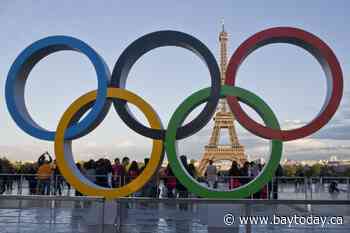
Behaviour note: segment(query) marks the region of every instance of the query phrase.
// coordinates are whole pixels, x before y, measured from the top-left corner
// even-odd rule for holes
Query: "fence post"
[[[19,208],[18,221],[18,225],[20,229],[21,224],[20,226],[21,221],[21,217],[22,207],[22,198],[20,198],[19,201]]]
[[[313,198],[313,178],[311,177],[309,178],[310,186],[310,200],[314,199]]]
[[[50,178],[49,195],[54,195],[52,194],[56,195],[55,192],[55,176],[52,174]]]
[[[347,179],[347,199],[350,200],[350,179],[348,176]]]
[[[304,188],[305,196],[305,200],[307,200],[307,177],[304,177]]]
[[[117,212],[115,220],[115,224],[114,224],[116,228],[116,232],[121,232],[122,222],[122,205],[118,200],[114,200],[116,201],[116,210]]]
[[[56,202],[62,202],[59,200],[53,200],[53,209],[52,218],[53,218],[52,222],[54,226],[56,223],[56,206],[58,206],[58,203]]]
[[[18,187],[18,191],[17,191],[19,195],[22,195],[23,193],[22,189],[23,185],[23,175],[20,175],[19,183]]]
[[[104,227],[105,223],[104,225],[105,213],[105,198],[103,198],[102,209],[102,233],[104,233]]]
[[[49,204],[50,216],[50,222],[49,220],[50,227],[50,229],[53,223],[53,217],[55,209],[55,199],[50,199],[52,200],[48,200]],[[50,196],[51,194],[51,189],[50,191],[51,187],[51,184],[50,186],[50,190],[49,188],[50,192]],[[51,181],[51,178],[50,179]]]

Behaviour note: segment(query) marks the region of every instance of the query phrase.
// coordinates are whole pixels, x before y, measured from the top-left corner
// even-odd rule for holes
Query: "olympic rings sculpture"
[[[214,56],[202,42],[190,35],[176,31],[160,31],[151,33],[141,37],[129,45],[117,60],[112,74],[101,56],[87,44],[76,38],[65,36],[51,36],[35,42],[22,51],[12,65],[7,77],[5,91],[7,107],[11,116],[18,126],[29,135],[42,140],[54,141],[56,160],[62,174],[68,182],[80,192],[87,195],[102,196],[109,199],[127,196],[143,187],[146,183],[157,171],[163,160],[165,150],[169,162],[174,174],[189,191],[200,196],[210,198],[244,198],[258,191],[271,180],[281,159],[283,141],[293,140],[308,136],[321,128],[332,118],[340,104],[343,92],[343,77],[340,65],[335,55],[326,43],[314,35],[301,29],[286,27],[276,27],[259,32],[249,38],[239,46],[230,59],[227,69],[225,85],[221,86],[219,67]],[[236,75],[240,65],[248,55],[257,49],[271,43],[289,43],[305,49],[317,59],[325,72],[328,87],[327,97],[320,113],[308,124],[300,128],[291,130],[281,130],[278,120],[271,109],[261,98],[246,90],[235,86]],[[176,144],[177,140],[191,136],[204,127],[210,120],[215,112],[219,99],[226,97],[230,107],[238,122],[249,131],[266,139],[271,139],[271,147],[270,158],[260,174],[253,180],[247,184],[230,191],[221,191],[205,187],[200,184],[187,173],[178,157]],[[112,103],[117,113],[125,123],[134,131],[154,140],[149,163],[140,175],[129,183],[121,187],[112,189],[99,186],[93,183],[80,172],[75,164],[71,147],[72,140],[85,136],[97,127],[104,119]],[[205,88],[196,92],[187,98],[176,110],[170,120],[167,129],[164,128],[157,114],[149,104],[137,95],[125,89],[127,77],[132,67],[137,60],[150,50],[165,46],[175,46],[187,49],[196,54],[206,65],[209,71],[211,79],[211,87]],[[71,104],[62,116],[55,132],[48,131],[37,124],[31,117],[25,105],[24,96],[25,85],[30,72],[37,62],[50,54],[62,50],[74,50],[87,56],[95,68],[98,82],[98,88],[80,97]],[[133,116],[128,107],[128,102],[132,103],[142,111],[148,120],[150,127],[144,126]],[[240,101],[253,108],[263,120],[265,125],[261,125],[250,118],[239,105]],[[194,120],[182,126],[185,119],[191,111],[204,102],[205,106]]]

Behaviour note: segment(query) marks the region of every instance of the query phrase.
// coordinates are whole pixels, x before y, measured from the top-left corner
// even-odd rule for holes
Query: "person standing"
[[[241,173],[239,169],[238,164],[236,161],[233,161],[231,165],[231,167],[229,171],[229,177],[230,175],[229,184],[229,189],[233,189],[239,187],[241,185],[240,180]]]
[[[181,198],[188,198],[188,196],[189,194],[187,189],[177,178],[176,183],[176,188],[178,192],[178,197]],[[185,155],[181,155],[180,158],[182,164],[185,170],[190,174],[189,165],[188,167],[187,158]]]
[[[146,183],[142,189],[142,196],[145,197],[156,198],[157,196],[158,187],[157,186],[158,182],[158,178],[157,174],[154,174],[150,180]],[[144,165],[140,170],[140,175],[146,167],[149,162],[149,158],[145,158],[144,161]]]
[[[211,160],[209,160],[209,166],[208,164],[207,169],[205,173],[209,187],[212,188],[214,188],[216,184],[217,180],[217,169],[215,165],[213,165],[213,161]]]
[[[39,167],[37,172],[37,176],[39,189],[39,194],[42,195],[50,195],[51,178],[53,171],[51,163],[52,163],[52,159],[51,155],[47,152],[46,152],[40,156],[38,160],[38,163]],[[47,161],[45,155],[47,155],[49,159]]]
[[[27,175],[25,177],[28,182],[29,186],[29,195],[33,195],[37,194],[37,185],[36,172],[37,174],[36,164],[34,163],[32,164],[30,164],[28,168],[25,171],[25,172]]]
[[[129,169],[128,170],[128,179],[131,181],[135,179],[139,174],[139,170],[138,165],[136,161],[132,161],[132,162]]]
[[[192,163],[191,162],[188,166],[189,171],[188,169],[188,171],[192,178],[197,179],[197,172],[194,164]]]
[[[103,187],[110,188],[108,182],[108,169],[106,165],[105,160],[102,158],[96,162],[96,184],[101,186]]]
[[[278,200],[278,192],[279,180],[278,178],[283,176],[283,169],[281,165],[279,164],[275,172],[274,176],[272,180],[269,184],[270,184],[270,187],[272,195],[272,199]]]
[[[241,184],[245,184],[249,183],[250,179],[250,170],[251,172],[250,164],[249,162],[245,162],[243,165],[242,169],[241,170],[241,174],[242,178],[239,180],[241,180]]]
[[[124,169],[124,174],[121,178],[121,185],[123,185],[127,183],[128,183],[128,179],[127,175],[129,167],[130,160],[129,157],[123,157],[122,161],[123,171]]]
[[[85,162],[83,166],[87,177],[88,177],[91,182],[96,183],[96,174],[95,161],[91,159],[87,162]]]
[[[170,166],[170,164],[168,164],[165,172],[166,176],[165,180],[165,184],[167,192],[167,197],[169,198],[173,198],[175,197],[176,189],[176,183],[177,181],[175,176],[174,175]]]
[[[56,159],[54,162],[53,170],[53,174],[54,190],[54,195],[58,195],[57,194],[60,196],[62,195],[63,179],[63,177],[60,172],[59,168],[56,163]]]
[[[139,174],[139,169],[138,165],[136,161],[132,161],[131,165],[130,166],[127,174],[128,178],[128,182],[130,182],[137,178]],[[137,197],[141,196],[141,190],[138,191],[132,194],[133,197]]]
[[[107,172],[107,179],[108,187],[110,187],[111,188],[113,184],[113,177],[112,164],[109,159],[105,158],[104,161],[104,165]]]
[[[259,164],[256,162],[251,162],[251,170],[250,174],[251,176],[251,180],[256,179],[254,178],[258,176],[260,172],[259,168]],[[260,189],[259,191],[253,194],[253,199],[260,199],[261,193]]]
[[[123,166],[120,162],[119,158],[115,158],[114,163],[112,166],[112,186],[113,188],[120,187],[122,184],[122,177],[125,177],[125,173],[126,173]]]

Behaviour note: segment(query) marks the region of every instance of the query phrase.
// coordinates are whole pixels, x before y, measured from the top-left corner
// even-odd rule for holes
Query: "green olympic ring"
[[[177,144],[176,135],[178,127],[181,126],[184,121],[191,111],[201,104],[207,101],[210,95],[210,88],[204,88],[188,97],[175,111],[171,118],[166,132],[165,145],[166,153],[172,170],[174,174],[185,187],[191,192],[199,196],[207,198],[221,198],[225,199],[230,198],[245,198],[257,192],[272,179],[281,159],[283,146],[282,145],[282,141],[273,139],[271,142],[271,146],[270,159],[261,172],[257,177],[248,183],[233,190],[229,191],[221,191],[205,187],[193,178],[190,175],[183,166],[177,155]],[[241,101],[255,110],[263,120],[266,126],[279,131],[280,126],[276,117],[270,107],[260,98],[254,94],[246,90],[241,88],[225,85],[221,87],[220,97],[232,96],[236,97]]]

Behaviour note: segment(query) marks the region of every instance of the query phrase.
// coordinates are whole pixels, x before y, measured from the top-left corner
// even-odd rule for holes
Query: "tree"
[[[347,168],[343,175],[343,176],[348,177],[350,177],[350,167],[348,168]]]
[[[310,170],[311,176],[320,176],[321,172],[321,169],[322,165],[320,164],[314,164],[311,168]]]
[[[296,172],[297,172],[297,168],[296,165],[284,165],[283,169],[284,171],[284,175],[290,177],[295,176]]]

